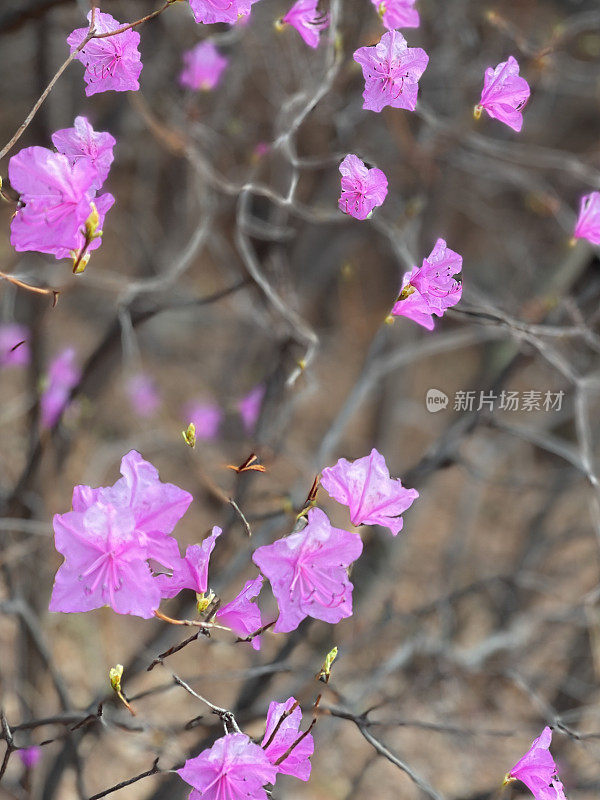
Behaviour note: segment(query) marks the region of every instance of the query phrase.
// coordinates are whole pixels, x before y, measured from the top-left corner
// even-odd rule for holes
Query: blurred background
[[[222,724],[170,680],[173,670],[215,703],[233,710],[247,734],[262,737],[268,703],[295,695],[307,711],[323,691],[310,783],[280,778],[273,798],[488,800],[527,795],[521,783],[500,789],[502,778],[547,723],[555,728],[553,748],[569,800],[591,800],[600,790],[600,621],[599,596],[600,490],[596,472],[599,428],[600,278],[597,254],[586,242],[570,243],[580,196],[600,187],[600,11],[596,0],[418,0],[422,27],[404,31],[410,45],[424,47],[430,56],[415,111],[362,111],[363,79],[352,52],[377,41],[385,30],[369,0],[331,0],[332,27],[313,52],[290,26],[278,33],[273,24],[292,4],[259,0],[247,25],[196,25],[185,1],[140,28],[143,68],[140,93],[104,93],[85,99],[82,64],[70,65],[15,148],[51,145],[50,135],[82,115],[118,140],[107,188],[117,200],[105,223],[103,243],[82,275],[72,276],[70,262],[11,249],[8,231],[15,203],[0,204],[0,270],[36,286],[60,291],[59,303],[0,281],[0,323],[25,325],[29,364],[3,364],[0,371],[0,702],[18,748],[42,744],[40,760],[28,769],[14,752],[0,786],[0,798],[88,799],[159,764],[162,771],[124,787],[118,796],[154,800],[185,798],[190,788],[168,771],[222,735]],[[421,492],[396,540],[384,529],[362,528],[365,552],[353,570],[355,614],[335,627],[308,620],[293,634],[266,634],[260,653],[226,636],[201,637],[148,672],[156,656],[186,638],[184,629],[100,610],[84,614],[50,614],[47,610],[54,574],[62,559],[54,550],[51,517],[69,510],[73,484],[108,485],[116,480],[121,457],[133,447],[195,500],[175,531],[183,550],[217,524],[225,529],[212,558],[209,585],[227,602],[254,573],[251,551],[289,532],[318,472],[338,459],[364,457],[374,446],[383,453],[393,474]],[[4,0],[0,5],[0,144],[7,142],[67,55],[66,35],[84,24],[89,5],[71,0]],[[404,272],[427,256],[439,236],[463,256],[463,300],[428,332],[405,318],[385,325]],[[533,89],[521,135],[486,116],[473,120],[486,69],[513,54]],[[358,222],[338,212],[339,161],[351,152],[387,173],[390,194],[370,220]],[[209,36],[230,62],[214,91],[192,93],[177,84],[183,52]],[[69,347],[78,370],[68,409],[52,428],[41,426],[39,401],[52,361]],[[101,7],[121,21],[135,20],[159,6],[144,0],[103,0]],[[134,718],[110,691],[108,669],[125,664],[124,688],[137,713]],[[333,644],[340,652],[329,687],[313,679]],[[319,491],[318,501],[338,527],[350,527],[347,511]],[[193,595],[187,593],[163,606],[173,617],[194,614]],[[225,465],[239,464],[254,451],[268,471],[237,475]],[[425,403],[428,389],[440,390],[449,402],[434,414]],[[180,433],[193,418],[199,435],[195,450],[187,448]],[[227,498],[234,497],[253,530],[249,537]],[[267,586],[261,597],[266,619],[274,607]]]

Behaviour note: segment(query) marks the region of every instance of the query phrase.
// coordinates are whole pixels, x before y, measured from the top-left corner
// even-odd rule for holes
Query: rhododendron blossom
[[[600,245],[600,192],[596,191],[582,197],[580,203],[580,209],[574,233],[574,238],[584,238],[596,245]]]
[[[431,253],[423,262],[421,268],[415,267],[404,275],[400,294],[392,310],[392,315],[408,317],[429,330],[434,328],[433,314],[441,318],[446,309],[457,304],[462,296],[462,284],[453,277],[462,271],[462,256],[448,248],[444,239],[438,239]]]
[[[552,756],[549,751],[552,737],[552,732],[549,727],[545,727],[540,736],[534,740],[529,750],[505,776],[504,784],[518,779],[527,786],[537,800],[566,800],[562,784],[558,778],[556,765]]]
[[[522,111],[530,98],[530,87],[526,80],[519,76],[519,65],[516,59],[510,56],[506,62],[502,62],[494,68],[490,67],[485,71],[484,84],[479,104],[475,108],[475,115],[478,119],[484,108],[489,116],[504,123],[517,132],[521,130],[523,122]]]
[[[320,32],[329,27],[329,14],[325,12],[320,12],[317,8],[319,0],[297,0],[281,20],[279,24],[281,26],[288,24],[294,27],[298,32],[306,44],[313,48],[317,47],[319,43]]]
[[[416,490],[403,487],[400,479],[391,478],[384,457],[376,449],[372,449],[370,455],[350,462],[342,458],[333,466],[323,470],[321,484],[331,497],[349,508],[352,524],[357,525],[379,525],[388,528],[395,537],[403,527],[402,513],[408,509],[419,495]]]
[[[77,116],[74,121],[74,127],[56,131],[52,136],[52,141],[57,150],[68,158],[71,164],[81,161],[87,162],[96,170],[97,178],[92,185],[99,190],[107,177],[114,158],[113,151],[116,141],[109,132],[96,132],[86,118],[82,116]]]
[[[363,108],[377,112],[388,106],[415,111],[419,80],[427,66],[429,58],[424,49],[408,47],[405,39],[399,31],[394,30],[385,33],[376,46],[358,48],[354,54],[354,60],[362,66],[365,83]]]
[[[360,220],[366,219],[375,207],[382,205],[387,195],[388,182],[384,173],[376,168],[368,169],[362,160],[353,154],[348,154],[340,165],[339,169],[342,176],[341,183],[342,192],[339,201],[339,208],[344,212]]]
[[[182,589],[190,589],[199,594],[206,592],[208,581],[208,571],[210,556],[214,548],[216,540],[222,533],[221,528],[214,526],[210,535],[199,544],[188,546],[184,557],[176,560],[172,567],[172,576],[161,575],[157,576],[163,598],[171,598],[177,595]]]
[[[74,348],[68,347],[60,352],[50,363],[46,380],[46,385],[40,399],[40,414],[42,427],[49,428],[54,426],[65,409],[72,389],[80,379],[81,371],[76,362],[76,353]]]
[[[247,16],[250,13],[251,7],[257,0],[189,0],[192,11],[196,22],[205,24],[220,23],[218,22],[234,24],[238,22],[238,18]]]
[[[162,599],[161,576],[155,578],[148,562],[158,562],[166,568],[174,570],[181,560],[177,541],[169,535],[192,501],[191,495],[175,485],[161,482],[155,467],[133,449],[121,461],[121,478],[111,487],[94,488],[83,485],[74,487],[71,512],[54,517],[56,548],[66,559],[57,572],[50,607],[51,611],[78,612],[109,605],[118,613],[135,615],[147,618],[152,616]]]
[[[262,384],[252,389],[245,397],[238,401],[237,408],[241,416],[244,428],[248,435],[253,433],[259,418],[263,400],[265,393],[265,388]]]
[[[201,401],[192,401],[184,406],[184,417],[186,422],[192,422],[195,426],[195,434],[197,439],[204,440],[212,440],[217,436],[219,428],[223,418],[223,414],[221,410],[217,405]]]
[[[69,257],[86,245],[85,226],[95,204],[99,217],[98,229],[102,228],[105,215],[114,202],[114,197],[108,192],[96,198],[98,172],[88,161],[80,160],[72,164],[67,156],[42,147],[31,147],[22,150],[10,159],[8,172],[11,184],[20,195],[20,202],[24,205],[17,210],[11,222],[11,243],[17,251],[34,250],[55,255],[57,259]],[[101,237],[96,237],[89,243],[88,250],[96,249],[101,243]]]
[[[155,382],[149,375],[143,373],[139,373],[130,377],[126,384],[126,392],[133,410],[139,417],[146,418],[152,417],[161,405],[161,400]]]
[[[30,349],[28,341],[29,335],[29,330],[26,326],[16,323],[6,323],[0,325],[0,368],[7,367],[19,367],[29,365],[30,357]]]
[[[260,593],[263,583],[263,575],[254,579],[247,581],[238,595],[230,602],[220,607],[216,614],[216,619],[222,624],[228,627],[241,638],[245,638],[258,630],[263,626],[260,610],[257,604],[252,602]],[[252,647],[256,650],[260,650],[261,636],[255,636],[251,641]]]
[[[205,750],[197,756],[186,761],[184,766],[177,771],[181,778],[193,788],[188,800],[247,800],[268,800],[264,786],[275,782],[277,770],[270,762],[264,750],[242,733],[229,733],[217,740],[210,749]]]
[[[288,632],[296,629],[302,620],[308,616],[331,623],[336,623],[352,614],[352,584],[348,578],[347,569],[362,553],[362,541],[358,535],[332,527],[326,514],[318,508],[312,508],[308,513],[308,523],[304,529],[266,546],[258,547],[253,556],[253,561],[270,582],[279,607],[279,617],[273,629],[277,632]]]
[[[205,40],[183,54],[184,68],[179,77],[180,84],[194,91],[203,90],[210,90],[215,88],[228,64],[228,59],[220,53],[212,41]]]
[[[142,68],[141,55],[139,49],[140,33],[130,28],[122,32],[105,38],[92,38],[75,57],[85,66],[84,78],[86,85],[85,91],[87,96],[106,91],[137,91],[139,87],[139,78]],[[124,26],[109,14],[96,10],[94,26],[96,33],[102,34],[118,30]],[[74,30],[66,39],[73,54],[82,43],[88,34],[89,28],[82,28]],[[86,17],[91,22],[91,10]]]
[[[414,7],[416,0],[371,0],[377,8],[383,23],[388,30],[392,30],[407,27],[414,28],[419,27],[420,21],[419,13]]]
[[[308,781],[311,773],[311,765],[310,758],[314,751],[314,740],[311,734],[307,734],[280,764],[275,763],[294,745],[301,735],[299,729],[302,719],[302,711],[298,706],[286,716],[281,724],[277,727],[283,715],[291,710],[296,703],[295,697],[290,697],[285,703],[271,702],[268,709],[265,734],[262,743],[264,751],[269,759],[277,768],[278,772],[296,777],[304,781]]]

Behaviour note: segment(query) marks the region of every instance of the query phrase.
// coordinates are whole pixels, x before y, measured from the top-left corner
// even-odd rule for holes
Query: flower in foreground
[[[94,38],[87,43],[76,57],[85,66],[84,79],[86,86],[86,96],[106,91],[137,91],[139,87],[139,78],[142,68],[141,55],[139,49],[140,33],[130,28],[120,33],[104,38]],[[95,31],[101,35],[125,27],[109,14],[97,10],[95,16]],[[73,54],[86,38],[89,28],[75,29],[66,39]],[[86,17],[91,22],[91,10]]]
[[[522,110],[528,102],[530,95],[530,87],[526,80],[519,76],[519,64],[514,57],[510,56],[506,62],[502,62],[494,68],[490,67],[486,69],[484,77],[484,85],[479,104],[475,106],[474,113],[476,118],[480,117],[482,110],[485,109],[489,116],[504,123],[517,132],[521,130],[523,122]]]
[[[20,195],[22,206],[18,208],[11,221],[11,244],[19,252],[32,250],[52,254],[58,259],[69,257],[84,246],[86,241],[85,230],[87,221],[95,204],[99,217],[97,227],[101,229],[105,214],[114,202],[114,197],[108,192],[96,198],[98,172],[88,161],[80,160],[72,164],[67,156],[42,147],[30,147],[22,150],[10,159],[8,172],[11,184]],[[89,243],[88,250],[96,249],[102,242],[98,235]]]
[[[399,31],[395,30],[384,33],[377,45],[369,47],[363,47],[356,50],[353,59],[362,66],[365,83],[363,108],[377,112],[388,106],[414,111],[416,106],[419,80],[427,66],[429,58],[424,49],[408,47],[405,39]]]
[[[302,711],[298,706],[286,716],[281,724],[277,726],[283,715],[287,713],[296,705],[295,697],[290,697],[285,703],[271,702],[269,706],[266,723],[266,730],[262,742],[262,746],[271,763],[277,767],[278,772],[296,777],[304,781],[309,781],[311,769],[310,757],[314,751],[314,740],[311,733],[307,734],[280,764],[275,763],[292,747],[301,735],[299,729],[302,719]]]
[[[96,132],[84,116],[77,116],[74,121],[74,127],[56,131],[52,136],[52,141],[59,153],[66,155],[72,165],[79,161],[84,161],[90,164],[95,170],[98,177],[92,186],[99,190],[107,177],[114,158],[113,149],[117,141],[109,132]]]
[[[518,779],[527,786],[537,800],[566,800],[562,784],[558,778],[556,765],[552,756],[549,751],[552,737],[552,732],[549,727],[545,727],[540,736],[534,740],[530,748],[505,777],[504,784]]]
[[[157,411],[161,404],[161,400],[155,382],[152,377],[144,373],[138,373],[130,377],[126,383],[125,389],[133,411],[140,417],[145,418],[152,417]]]
[[[205,24],[220,23],[218,22],[233,24],[237,23],[240,17],[245,17],[250,13],[251,7],[258,0],[189,0],[192,11],[196,22]]]
[[[306,44],[313,48],[317,47],[319,43],[320,32],[329,27],[329,14],[325,12],[321,12],[316,9],[320,0],[298,0],[294,4],[280,21],[278,27],[288,24],[294,27],[298,32]]]
[[[347,573],[350,564],[358,558],[362,551],[362,541],[358,535],[332,527],[326,514],[318,508],[312,508],[308,513],[308,523],[304,529],[266,546],[258,547],[253,556],[253,561],[269,580],[279,607],[279,616],[274,628],[275,632],[289,632],[296,629],[302,620],[308,616],[331,623],[336,623],[352,614],[352,586]]]
[[[228,59],[221,54],[211,40],[205,40],[183,54],[184,68],[179,77],[179,83],[183,86],[195,91],[204,90],[210,90],[216,87],[222,75],[228,64]]]
[[[172,576],[161,575],[157,577],[163,598],[171,598],[177,595],[182,589],[190,589],[200,595],[207,590],[209,560],[217,539],[223,533],[221,528],[214,526],[210,535],[199,544],[188,546],[184,557],[176,560],[172,567]]]
[[[341,210],[357,219],[362,220],[366,219],[375,207],[382,205],[387,195],[388,185],[386,176],[380,169],[374,168],[369,169],[360,158],[353,154],[348,154],[341,163],[339,169],[342,176],[341,181],[342,192],[338,203]]]
[[[581,198],[579,214],[574,233],[574,238],[584,238],[596,245],[600,245],[600,192],[595,191]]]
[[[220,607],[217,612],[216,618],[220,623],[228,627],[241,638],[245,638],[260,629],[263,625],[259,606],[252,601],[259,595],[263,584],[263,576],[259,574],[257,578],[247,581],[238,595],[230,602]],[[255,636],[251,641],[252,647],[256,650],[260,650],[261,636]]]
[[[251,741],[244,733],[229,733],[217,740],[210,749],[205,750],[194,758],[188,759],[183,767],[177,771],[181,778],[194,788],[189,796],[190,800],[257,800],[268,800],[264,786],[275,782],[277,770],[270,762],[263,749]]]
[[[333,466],[323,470],[321,484],[331,497],[349,508],[351,520],[354,525],[378,525],[389,528],[393,536],[397,535],[403,526],[402,514],[408,509],[419,495],[416,490],[403,487],[400,479],[391,478],[383,455],[374,448],[369,455],[351,462],[342,458]]]
[[[377,8],[385,27],[390,30],[406,27],[414,28],[419,27],[420,21],[419,13],[414,7],[416,0],[371,0]]]
[[[28,341],[29,335],[29,330],[26,326],[16,323],[5,323],[0,325],[0,367],[19,367],[28,365],[30,358],[30,350]]]
[[[76,352],[74,348],[68,347],[60,352],[51,362],[49,366],[46,386],[40,398],[40,414],[42,427],[47,428],[53,427],[59,419],[66,407],[71,391],[80,379],[81,371],[76,362]]]
[[[429,330],[434,328],[433,314],[441,318],[447,309],[457,304],[462,297],[462,283],[453,277],[462,271],[462,256],[448,248],[444,239],[438,239],[431,253],[423,262],[421,268],[415,267],[404,275],[400,294],[392,310],[392,315],[408,317]]]

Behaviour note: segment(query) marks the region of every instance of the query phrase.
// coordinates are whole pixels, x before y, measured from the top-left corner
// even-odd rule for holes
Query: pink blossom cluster
[[[286,25],[290,25],[296,29],[306,44],[314,49],[318,47],[321,31],[326,30],[329,26],[329,13],[318,11],[319,0],[298,0],[294,4],[278,23],[278,27],[281,28]]]
[[[519,781],[525,784],[536,800],[566,800],[563,785],[559,779],[557,766],[549,750],[552,738],[552,730],[546,726],[539,737],[535,739],[527,752],[504,777],[504,784],[514,781]]]
[[[184,68],[180,74],[179,81],[181,85],[194,91],[206,91],[214,89],[220,81],[221,76],[228,64],[228,59],[221,54],[211,40],[205,40],[183,54]]]
[[[85,117],[76,117],[73,128],[59,130],[53,134],[52,140],[58,152],[39,146],[25,148],[10,159],[8,172],[11,185],[20,195],[19,206],[11,222],[11,242],[17,251],[36,251],[52,254],[58,259],[70,257],[78,264],[101,244],[101,236],[105,215],[115,201],[111,193],[98,194],[108,174],[113,158],[114,139],[108,132],[96,132]]]

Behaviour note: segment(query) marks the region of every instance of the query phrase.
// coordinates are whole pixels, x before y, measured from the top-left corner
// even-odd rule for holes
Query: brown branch
[[[111,787],[88,798],[88,800],[101,800],[99,799],[129,786],[145,778],[156,774],[162,772],[161,768],[158,767],[159,758],[157,757],[154,761],[151,769],[137,775],[125,781],[119,783]]]

